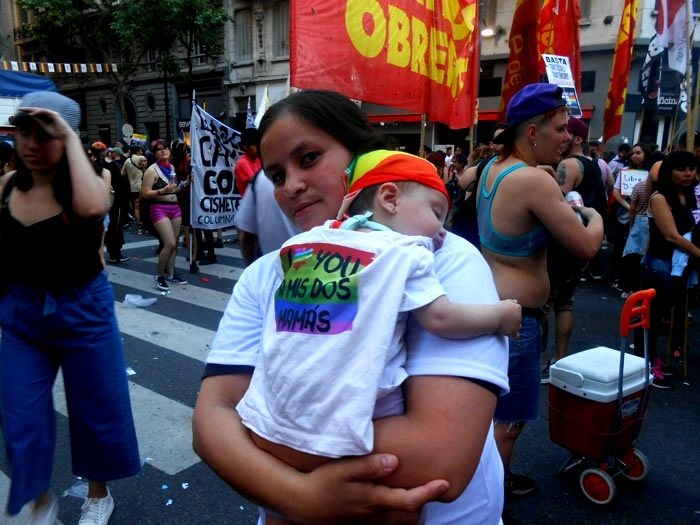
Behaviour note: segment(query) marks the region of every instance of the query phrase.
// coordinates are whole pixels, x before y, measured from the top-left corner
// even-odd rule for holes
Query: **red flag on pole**
[[[427,115],[431,120],[445,123],[454,128],[468,128],[474,120],[478,86],[478,0],[452,0],[448,2],[417,2],[413,0],[384,0],[339,2],[335,0],[292,0],[290,7],[290,64],[291,84],[296,87],[336,90],[351,98],[406,109]]]
[[[626,97],[634,43],[634,34],[638,5],[638,0],[625,0],[615,50],[603,120],[604,124],[603,136],[606,141],[620,132]]]
[[[509,39],[510,52],[507,64],[499,107],[499,120],[505,123],[505,112],[508,102],[516,92],[526,85],[537,82],[540,78],[538,69],[540,57],[538,45],[538,26],[540,11],[540,0],[518,0],[515,9]]]
[[[539,34],[539,47],[540,55],[546,54],[565,56],[569,59],[576,88],[580,93],[580,78],[581,74],[580,61],[579,27],[580,11],[580,0],[544,0],[541,10]],[[539,68],[539,74],[543,75],[545,71],[544,62],[540,59]]]

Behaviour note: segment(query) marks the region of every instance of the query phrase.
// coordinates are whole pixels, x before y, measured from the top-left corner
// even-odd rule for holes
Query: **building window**
[[[149,112],[153,112],[154,111],[156,106],[156,102],[154,97],[151,93],[146,96],[146,105]]]
[[[253,39],[252,30],[252,13],[251,9],[244,9],[236,12],[234,21],[235,25],[235,59],[239,62],[251,62],[253,57],[252,52]]]
[[[199,65],[206,64],[207,62],[206,49],[198,42],[194,42],[192,52],[192,61],[193,65]]]
[[[591,6],[591,0],[580,0],[580,22],[590,22]]]
[[[273,12],[273,50],[275,58],[285,58],[289,57],[289,0],[274,3]]]
[[[582,92],[594,92],[595,90],[596,71],[595,70],[591,71],[581,71],[581,88]]]
[[[145,66],[146,70],[151,72],[156,70],[156,65],[158,62],[158,56],[155,50],[151,49],[147,49],[144,60],[145,62]]]
[[[497,23],[497,18],[498,4],[497,0],[486,0],[481,4],[482,6],[481,19],[483,24],[482,28],[490,28],[495,30]]]

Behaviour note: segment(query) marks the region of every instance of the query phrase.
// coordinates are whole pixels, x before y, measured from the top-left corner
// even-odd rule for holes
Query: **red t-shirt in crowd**
[[[248,155],[241,156],[236,164],[234,171],[235,179],[237,188],[241,196],[243,196],[250,180],[262,169],[260,158],[251,159]]]

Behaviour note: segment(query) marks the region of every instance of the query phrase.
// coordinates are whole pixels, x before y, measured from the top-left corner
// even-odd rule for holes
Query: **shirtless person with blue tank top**
[[[553,177],[536,166],[558,163],[565,144],[571,138],[567,130],[568,116],[561,89],[557,85],[537,83],[526,86],[515,94],[508,105],[506,113],[508,127],[493,140],[503,146],[500,156],[492,160],[485,168],[479,184],[477,206],[479,235],[483,253],[493,273],[499,296],[517,299],[522,306],[522,326],[519,340],[509,339],[509,371],[510,393],[499,398],[495,414],[495,437],[506,470],[505,489],[509,495],[526,495],[536,490],[535,481],[525,476],[511,473],[509,469],[515,443],[526,422],[536,420],[538,416],[542,343],[542,307],[549,297],[549,281],[546,264],[546,247],[552,237],[575,256],[588,261],[599,251],[603,235],[603,220],[593,208],[579,208],[585,226],[564,199],[561,191]]]

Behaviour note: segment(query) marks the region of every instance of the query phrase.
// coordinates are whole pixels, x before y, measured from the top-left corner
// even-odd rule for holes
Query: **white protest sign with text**
[[[570,116],[580,118],[583,116],[574,81],[568,57],[555,55],[541,54],[545,64],[546,72],[549,83],[555,84],[562,88],[564,93],[564,97],[567,101],[567,107]]]
[[[646,180],[648,176],[648,171],[624,168],[619,171],[620,183],[620,191],[623,196],[631,196],[634,186],[638,183]]]
[[[220,122],[193,103],[190,132],[191,144],[192,187],[191,196],[191,223],[194,228],[207,229],[216,229],[234,226],[235,213],[239,206],[241,197],[235,190],[233,170],[239,154],[240,133]]]

